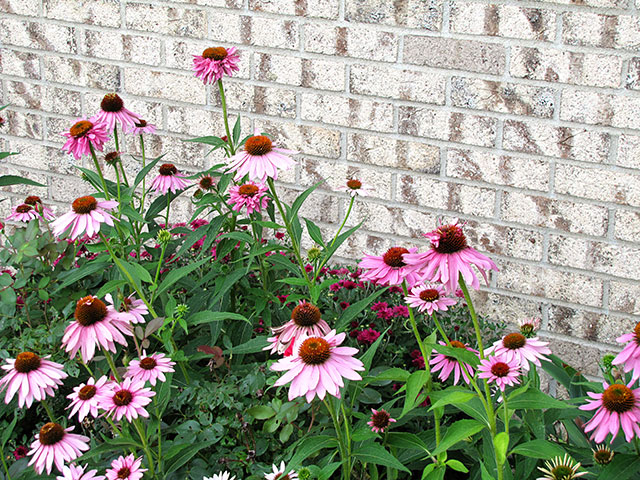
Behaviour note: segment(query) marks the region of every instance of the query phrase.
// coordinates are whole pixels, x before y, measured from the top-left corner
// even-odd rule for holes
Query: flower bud
[[[164,229],[158,232],[157,236],[157,240],[160,245],[166,246],[170,241],[172,237],[171,233],[168,230]]]

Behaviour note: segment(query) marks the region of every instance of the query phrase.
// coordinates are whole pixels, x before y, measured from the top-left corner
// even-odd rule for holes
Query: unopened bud
[[[160,245],[166,245],[170,242],[172,237],[171,233],[168,230],[164,229],[158,232],[157,236],[157,240]]]

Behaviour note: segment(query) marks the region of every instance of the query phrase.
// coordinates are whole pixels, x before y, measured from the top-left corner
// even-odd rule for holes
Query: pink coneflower
[[[32,206],[36,212],[40,213],[45,219],[49,220],[53,220],[55,217],[52,210],[44,205],[40,197],[35,195],[30,195],[25,198],[24,204]]]
[[[478,377],[487,379],[489,383],[495,382],[500,389],[504,392],[505,388],[512,385],[519,384],[520,366],[516,359],[508,360],[502,356],[494,356],[492,355],[480,361],[478,368]]]
[[[231,47],[227,49],[223,47],[212,47],[204,50],[202,55],[194,55],[193,66],[195,76],[199,78],[206,84],[211,84],[216,82],[221,79],[224,75],[231,77],[235,71],[239,70],[238,64],[239,60],[239,56],[236,52],[236,47]]]
[[[231,474],[227,471],[223,472],[219,472],[218,474],[215,474],[211,477],[203,477],[203,480],[235,480],[236,476],[231,476]]]
[[[34,219],[41,217],[36,210],[31,205],[25,204],[20,204],[12,209],[12,211],[10,215],[6,217],[5,221],[14,221],[27,223]]]
[[[107,415],[112,415],[115,421],[119,421],[124,416],[130,422],[139,416],[148,417],[149,415],[144,407],[152,401],[151,398],[156,394],[149,388],[144,388],[144,381],[128,377],[124,379],[121,384],[111,383],[111,389],[99,397],[99,401],[100,407],[107,411]]]
[[[584,432],[594,431],[590,438],[600,444],[610,432],[612,436],[611,443],[615,439],[621,426],[627,442],[631,442],[635,435],[640,436],[640,389],[631,389],[632,381],[628,385],[618,384],[609,384],[602,382],[605,389],[603,393],[587,392],[591,398],[587,404],[578,408],[586,411],[597,410],[594,415],[584,426]]]
[[[104,480],[106,476],[100,475],[96,476],[97,470],[90,470],[85,473],[86,466],[82,467],[73,465],[64,466],[62,470],[62,476],[57,476],[57,480]]]
[[[111,130],[114,128],[116,121],[121,124],[122,128],[129,127],[133,127],[138,120],[139,122],[139,116],[125,108],[123,100],[115,93],[111,93],[104,96],[102,101],[101,101],[99,113],[94,116],[95,121],[104,124],[105,130]]]
[[[62,149],[73,155],[76,160],[79,160],[82,156],[91,154],[91,145],[95,150],[102,151],[103,146],[108,139],[108,135],[105,126],[93,118],[90,120],[82,119],[78,119],[74,125],[70,128],[69,132],[64,132],[62,135],[68,138]]]
[[[156,125],[149,123],[143,119],[138,119],[133,125],[127,132],[128,133],[136,135],[139,135],[144,133],[153,134],[156,132]]]
[[[461,227],[457,224],[440,225],[436,230],[423,235],[431,240],[431,247],[429,251],[424,253],[411,253],[404,257],[405,263],[422,275],[422,279],[445,284],[448,293],[453,293],[457,290],[459,274],[462,275],[466,283],[477,289],[479,288],[479,281],[471,265],[475,265],[486,279],[486,270],[498,270],[494,262],[467,245],[467,240]]]
[[[541,324],[541,320],[538,318],[532,317],[530,318],[525,318],[518,321],[520,329],[520,333],[526,337],[531,338],[535,336],[535,332],[539,331]]]
[[[66,429],[57,423],[49,422],[43,426],[35,437],[36,439],[31,445],[31,449],[28,454],[33,457],[27,465],[33,465],[36,472],[40,475],[46,468],[47,474],[50,474],[54,463],[57,469],[62,472],[65,463],[73,461],[77,458],[85,451],[89,449],[88,443],[90,439],[84,436],[70,433],[75,427],[70,427]]]
[[[264,476],[265,479],[270,480],[294,480],[298,479],[298,474],[293,470],[286,472],[286,467],[284,462],[281,462],[280,468],[274,464],[272,465],[273,473],[266,473]]]
[[[73,392],[66,397],[72,401],[67,409],[72,408],[68,418],[72,418],[74,414],[78,413],[78,421],[82,422],[82,420],[90,414],[96,419],[99,414],[99,397],[105,394],[110,387],[107,376],[103,376],[96,382],[94,378],[90,378],[87,382],[74,387]]]
[[[628,343],[619,354],[615,358],[611,363],[615,365],[623,365],[623,370],[625,373],[633,371],[632,382],[640,378],[640,321],[635,327],[632,333],[625,334],[617,338],[618,343]]]
[[[4,401],[7,405],[18,392],[18,404],[20,408],[24,406],[30,407],[34,400],[39,401],[44,399],[47,395],[54,396],[54,392],[68,375],[63,370],[63,365],[47,360],[49,356],[41,357],[31,352],[22,352],[14,359],[6,358],[6,364],[0,367],[8,373],[0,381],[0,392],[7,390]]]
[[[124,297],[117,307],[111,295],[112,294],[105,294],[105,299],[116,312],[116,316],[121,320],[134,324],[145,323],[144,315],[148,315],[148,309],[143,300],[135,298],[133,294],[127,297]]]
[[[470,380],[468,375],[473,376],[474,374],[473,368],[468,364],[464,362],[464,371],[462,368],[458,360],[454,357],[448,356],[439,352],[429,362],[432,367],[432,372],[434,373],[440,371],[438,378],[443,382],[449,378],[452,372],[454,373],[454,380],[453,385],[457,384],[461,376],[468,385]],[[453,340],[450,346],[454,348],[459,348],[468,350],[477,354],[477,352],[461,342]],[[440,345],[448,345],[441,341],[440,341]],[[435,349],[433,353],[437,353]]]
[[[243,207],[247,207],[247,214],[258,212],[267,207],[269,199],[265,194],[267,188],[263,183],[257,184],[253,182],[248,182],[242,185],[238,185],[234,186],[229,189],[230,196],[229,201],[233,205],[232,209],[239,212]]]
[[[286,155],[296,154],[297,152],[276,147],[269,137],[260,134],[256,131],[253,136],[247,139],[243,149],[228,160],[228,166],[230,170],[236,173],[234,180],[238,181],[248,174],[250,180],[257,181],[263,183],[269,178],[276,180],[278,173],[278,169],[288,169],[295,165],[295,161]]]
[[[141,469],[142,457],[136,459],[134,455],[130,453],[127,457],[121,456],[111,463],[111,469],[106,470],[106,476],[107,480],[141,480],[147,469]]]
[[[281,386],[291,382],[288,394],[289,401],[302,396],[306,396],[306,401],[310,403],[316,395],[322,400],[327,393],[340,399],[340,388],[344,386],[342,377],[352,380],[361,380],[361,376],[355,372],[364,370],[364,364],[359,360],[352,357],[359,351],[354,348],[339,346],[346,337],[345,333],[336,334],[335,329],[331,331],[323,337],[311,337],[297,339],[292,356],[282,358],[270,367],[275,371],[287,371],[282,377],[275,382],[275,386]]]
[[[391,423],[395,423],[397,421],[395,419],[391,418],[390,414],[386,410],[382,409],[378,410],[372,409],[372,413],[371,420],[367,424],[372,427],[371,430],[375,433],[384,433],[391,425]]]
[[[410,287],[419,281],[419,276],[412,270],[408,268],[405,259],[407,254],[416,254],[417,248],[408,249],[401,247],[393,247],[381,256],[367,255],[360,261],[359,267],[363,269],[363,273],[360,278],[381,285],[401,285],[405,279]]]
[[[146,352],[143,352],[143,357],[138,360],[132,360],[129,365],[125,376],[143,382],[149,381],[152,386],[155,386],[158,379],[162,382],[166,381],[165,373],[174,372],[173,366],[176,364],[162,353],[155,353],[149,356],[146,355]]]
[[[373,190],[363,185],[362,181],[355,179],[349,179],[344,186],[337,187],[338,190],[343,191],[349,193],[351,197],[360,196],[365,196],[373,194]]]
[[[572,480],[578,478],[587,474],[589,472],[577,472],[581,465],[581,463],[576,464],[572,458],[565,454],[564,457],[554,457],[550,462],[545,460],[545,468],[539,467],[537,468],[546,475],[543,477],[539,477],[538,480]]]
[[[441,285],[422,285],[412,288],[410,294],[405,299],[408,305],[419,310],[417,311],[422,312],[426,310],[428,315],[430,315],[436,311],[447,311],[449,306],[455,305],[457,303],[455,299],[446,297],[443,295],[445,294],[444,289]]]
[[[300,301],[298,305],[293,309],[290,320],[283,325],[275,328],[271,328],[273,336],[267,339],[272,345],[267,346],[262,350],[270,350],[270,353],[275,353],[282,354],[301,336],[324,336],[331,330],[327,322],[322,319],[322,315],[320,310],[317,306],[305,301]]]
[[[72,359],[80,349],[84,363],[91,360],[95,354],[95,350],[98,345],[111,352],[116,352],[115,342],[126,347],[127,343],[124,335],[132,335],[131,329],[128,323],[117,318],[116,313],[112,308],[107,306],[95,296],[89,295],[78,300],[74,314],[74,319],[65,330],[61,343],[66,346],[66,350]]]
[[[548,361],[548,358],[544,356],[553,352],[547,347],[548,342],[541,342],[537,337],[527,338],[520,333],[509,333],[484,352],[488,355],[493,352],[496,355],[502,356],[509,361],[514,360],[519,364],[524,372],[529,371],[529,360],[537,366],[541,366],[540,360]]]
[[[178,172],[177,168],[173,164],[167,163],[159,167],[159,174],[152,182],[149,189],[166,195],[168,191],[174,193],[187,187],[188,183],[185,179],[184,175]]]
[[[118,201],[98,201],[94,196],[86,196],[75,199],[72,205],[72,210],[66,213],[51,223],[53,234],[59,236],[70,228],[70,232],[69,236],[70,240],[74,240],[86,232],[87,237],[91,237],[100,231],[100,226],[102,222],[113,227],[113,216],[106,210],[112,210],[118,206]]]

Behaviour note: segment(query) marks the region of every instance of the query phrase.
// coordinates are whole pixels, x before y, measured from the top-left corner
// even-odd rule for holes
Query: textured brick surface
[[[340,248],[339,255],[352,259],[397,245],[426,246],[424,236],[440,219],[464,221],[469,244],[494,258],[501,269],[475,297],[481,312],[513,322],[524,316],[541,316],[554,351],[589,374],[597,374],[596,361],[616,336],[640,321],[640,101],[640,0],[145,0],[0,0],[0,105],[9,104],[0,127],[0,148],[22,152],[0,164],[0,173],[24,175],[47,184],[46,188],[11,186],[3,189],[0,216],[31,191],[45,198],[55,211],[65,211],[78,192],[88,192],[88,185],[79,179],[74,159],[61,151],[63,133],[77,117],[94,115],[105,92],[119,92],[127,107],[158,127],[159,134],[147,137],[147,155],[164,155],[191,174],[225,160],[221,151],[207,156],[208,146],[183,141],[194,136],[225,134],[218,86],[205,86],[192,74],[193,56],[212,46],[237,47],[241,69],[224,82],[231,123],[240,115],[243,134],[255,129],[272,135],[277,145],[298,151],[297,166],[279,175],[284,198],[290,201],[306,186],[325,181],[300,212],[317,221],[328,236],[334,233],[348,205],[350,197],[338,189],[348,178],[360,178],[373,192],[357,200],[347,226],[363,221],[363,228]],[[123,139],[123,149],[136,156],[141,152],[137,137]],[[186,198],[174,207],[175,215],[189,215],[193,208]],[[139,169],[138,160],[128,156],[123,164],[133,177]],[[303,245],[313,245],[305,233]]]

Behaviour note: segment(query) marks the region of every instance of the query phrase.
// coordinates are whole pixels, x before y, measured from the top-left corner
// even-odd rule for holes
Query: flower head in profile
[[[532,318],[526,318],[519,320],[520,333],[527,338],[533,338],[536,332],[540,329],[541,323],[540,318],[530,317]]]
[[[72,393],[66,397],[72,401],[66,409],[71,409],[69,416],[70,419],[77,413],[80,422],[90,414],[96,419],[99,414],[99,400],[100,396],[105,394],[110,387],[107,376],[103,376],[97,381],[91,377],[86,384],[82,383],[74,388]]]
[[[126,457],[122,456],[114,460],[111,464],[111,468],[106,471],[106,476],[107,480],[141,480],[147,470],[141,468],[142,462],[142,457],[136,459],[134,455],[131,454]]]
[[[118,201],[98,201],[94,196],[84,196],[76,199],[72,204],[72,209],[51,223],[53,234],[59,237],[69,229],[69,237],[72,241],[79,237],[84,233],[91,237],[99,232],[102,223],[113,226],[113,217],[107,210],[112,210],[118,206]]]
[[[85,473],[86,466],[82,467],[73,465],[64,466],[62,470],[62,476],[57,476],[55,480],[103,480],[106,478],[102,475],[97,475],[96,477],[97,469],[90,470]]]
[[[55,217],[52,210],[44,205],[40,197],[35,195],[30,195],[25,198],[24,204],[32,206],[38,213],[48,220],[53,220]]]
[[[107,415],[111,415],[115,421],[119,421],[122,417],[126,417],[129,422],[140,416],[147,418],[149,415],[144,407],[148,405],[155,394],[150,388],[145,388],[145,384],[143,380],[129,377],[124,379],[121,384],[115,383],[111,383],[111,388],[98,398],[100,407],[107,411]]]
[[[116,316],[116,312],[95,296],[89,295],[78,300],[74,314],[74,319],[66,328],[62,339],[62,343],[70,354],[72,359],[80,349],[82,358],[85,363],[91,360],[95,354],[96,347],[101,347],[111,352],[116,352],[115,342],[124,346],[128,345],[124,335],[132,335],[129,323],[121,320]]]
[[[549,361],[545,355],[551,354],[551,350],[547,347],[548,343],[540,341],[537,337],[527,338],[520,333],[511,333],[504,336],[502,339],[495,342],[493,346],[486,350],[487,355],[493,353],[503,356],[509,361],[514,360],[518,362],[524,372],[529,371],[529,360],[536,366],[541,366],[540,360]]]
[[[225,48],[223,47],[211,47],[204,50],[201,55],[194,55],[193,64],[193,69],[196,77],[201,79],[206,84],[211,84],[216,82],[221,79],[224,75],[231,77],[235,71],[239,70],[238,64],[239,58],[236,47]]]
[[[255,212],[259,212],[267,206],[269,199],[265,194],[267,188],[263,183],[257,184],[250,181],[242,185],[238,185],[234,186],[229,189],[230,196],[229,201],[233,205],[232,209],[239,212],[245,206],[248,214]]]
[[[65,463],[71,462],[80,456],[82,452],[89,449],[88,443],[90,439],[84,436],[70,433],[74,427],[65,428],[58,424],[53,422],[49,422],[43,426],[35,437],[36,440],[31,444],[31,449],[28,454],[31,458],[28,465],[33,465],[35,471],[40,475],[45,470],[50,474],[54,463],[58,471],[62,472]]]
[[[148,309],[143,300],[135,298],[133,294],[122,299],[117,306],[111,295],[112,294],[106,294],[105,299],[116,312],[116,316],[121,320],[133,324],[145,323],[144,316],[148,314]]]
[[[606,465],[612,462],[614,456],[614,452],[607,446],[603,444],[598,444],[595,449],[592,449],[593,454],[593,458],[596,463],[600,465]]]
[[[468,385],[470,382],[469,375],[473,377],[474,371],[470,364],[464,363],[464,370],[461,366],[459,361],[454,357],[439,353],[429,361],[433,373],[440,371],[438,378],[443,382],[447,380],[453,372],[454,376],[454,380],[453,384],[456,385],[461,376]],[[476,354],[478,353],[460,341],[452,340],[450,347],[465,349]],[[440,341],[439,344],[446,346],[446,343]]]
[[[381,256],[367,255],[360,261],[359,266],[363,271],[359,279],[367,280],[380,285],[401,285],[405,280],[410,287],[416,284],[419,280],[419,276],[412,270],[408,268],[404,260],[406,255],[411,254],[416,254],[417,248],[392,247]]]
[[[360,180],[356,179],[349,179],[345,185],[338,187],[338,190],[346,192],[352,197],[359,196],[367,196],[372,194],[373,190],[364,185]]]
[[[217,184],[217,180],[213,177],[210,175],[205,175],[199,179],[198,185],[201,190],[206,192],[214,189],[216,184]]]
[[[125,376],[137,380],[145,382],[148,381],[154,387],[158,380],[162,382],[166,381],[165,373],[174,372],[174,368],[175,362],[172,362],[170,358],[161,353],[155,353],[151,355],[146,355],[146,352],[143,352],[143,356],[139,359],[131,361],[129,365]]]
[[[150,190],[165,194],[170,191],[174,193],[187,187],[188,183],[185,179],[185,175],[179,172],[173,164],[168,163],[160,166],[159,169],[159,174],[152,182],[150,186]]]
[[[405,256],[404,261],[412,269],[420,274],[423,279],[444,284],[448,293],[453,293],[457,290],[459,276],[463,275],[464,281],[475,289],[479,289],[479,281],[471,266],[475,266],[486,279],[486,270],[497,270],[495,263],[486,256],[481,254],[467,244],[467,240],[461,226],[456,223],[454,224],[441,225],[433,231],[424,235],[431,241],[431,248],[426,253],[413,253]]]
[[[420,312],[425,312],[429,315],[436,311],[447,311],[449,306],[455,305],[457,302],[454,298],[450,298],[445,296],[444,288],[440,285],[434,285],[420,285],[412,288],[409,295],[405,299],[406,303]]]
[[[115,93],[109,93],[103,97],[100,106],[100,112],[94,117],[95,121],[103,124],[106,130],[112,130],[117,122],[124,128],[131,128],[139,120],[139,116],[124,107],[124,103],[120,96]]]
[[[0,381],[0,392],[7,390],[4,400],[7,405],[12,400],[16,393],[18,394],[18,407],[31,407],[34,400],[38,401],[43,400],[47,396],[54,396],[57,388],[68,375],[63,370],[63,365],[48,360],[49,356],[41,357],[34,353],[26,351],[17,355],[15,359],[6,359],[6,364],[0,367],[8,373]]]
[[[290,320],[283,325],[271,329],[274,336],[267,339],[271,344],[263,349],[274,353],[290,355],[296,338],[303,336],[324,336],[331,330],[326,321],[322,319],[322,313],[318,307],[306,301],[300,301],[298,305],[293,309]]]
[[[633,332],[622,335],[616,340],[620,343],[626,343],[626,344],[622,351],[613,359],[612,364],[615,365],[622,365],[622,368],[625,373],[632,371],[632,382],[640,378],[640,322],[635,325]]]
[[[478,377],[487,379],[489,383],[496,383],[499,389],[504,392],[505,388],[520,383],[518,378],[521,374],[520,369],[520,365],[516,359],[508,360],[502,356],[492,355],[480,361],[478,368]]]
[[[371,428],[374,433],[383,433],[392,425],[390,424],[396,422],[386,410],[382,409],[376,410],[372,408],[372,415],[370,421],[366,423],[371,427]]]
[[[635,435],[640,437],[640,389],[631,389],[632,382],[627,385],[617,383],[610,385],[604,381],[603,385],[605,389],[603,393],[588,392],[589,400],[587,404],[578,408],[585,411],[596,410],[595,414],[584,426],[584,432],[592,432],[591,438],[597,443],[602,443],[610,432],[612,436],[611,443],[615,438],[622,427],[627,442],[631,442]]]
[[[203,480],[235,480],[236,476],[231,476],[231,474],[227,471],[223,472],[219,472],[218,474],[215,474],[211,477],[203,477]]]
[[[322,400],[328,394],[340,399],[340,388],[344,386],[343,377],[352,380],[361,380],[361,376],[355,372],[364,370],[364,366],[361,361],[353,357],[359,350],[349,347],[339,347],[346,337],[345,333],[336,334],[335,330],[332,330],[324,336],[303,337],[296,340],[293,355],[281,359],[270,367],[275,371],[285,371],[286,373],[275,382],[275,386],[281,386],[291,383],[288,394],[289,400],[304,396],[309,404],[316,395]]]
[[[550,461],[545,461],[545,468],[539,467],[537,468],[546,475],[543,477],[538,477],[538,480],[572,480],[587,474],[589,472],[577,472],[581,464],[579,463],[575,463],[573,459],[566,454],[562,457],[555,457]]]
[[[140,135],[144,133],[153,134],[156,132],[156,125],[149,123],[143,119],[138,119],[134,124],[128,131],[128,133],[136,135]]]
[[[298,475],[294,470],[287,472],[285,463],[282,461],[279,468],[276,464],[272,465],[273,473],[266,473],[264,476],[265,479],[270,480],[293,480],[298,479]]]
[[[286,170],[294,166],[296,162],[288,156],[297,153],[296,151],[288,150],[277,147],[267,135],[259,135],[258,131],[255,131],[253,136],[247,139],[243,149],[237,153],[228,160],[228,166],[231,171],[235,172],[234,180],[239,181],[247,174],[250,180],[263,183],[269,178],[276,180],[278,175],[278,169]]]
[[[40,218],[40,216],[33,206],[23,203],[13,208],[11,214],[7,216],[5,220],[10,221],[14,221],[27,223],[34,219]]]
[[[91,146],[95,150],[102,151],[104,145],[108,139],[108,135],[105,126],[94,118],[89,120],[83,119],[78,119],[74,125],[70,128],[69,132],[64,132],[62,135],[68,139],[61,149],[73,155],[76,160],[79,160],[82,156],[91,154]]]

